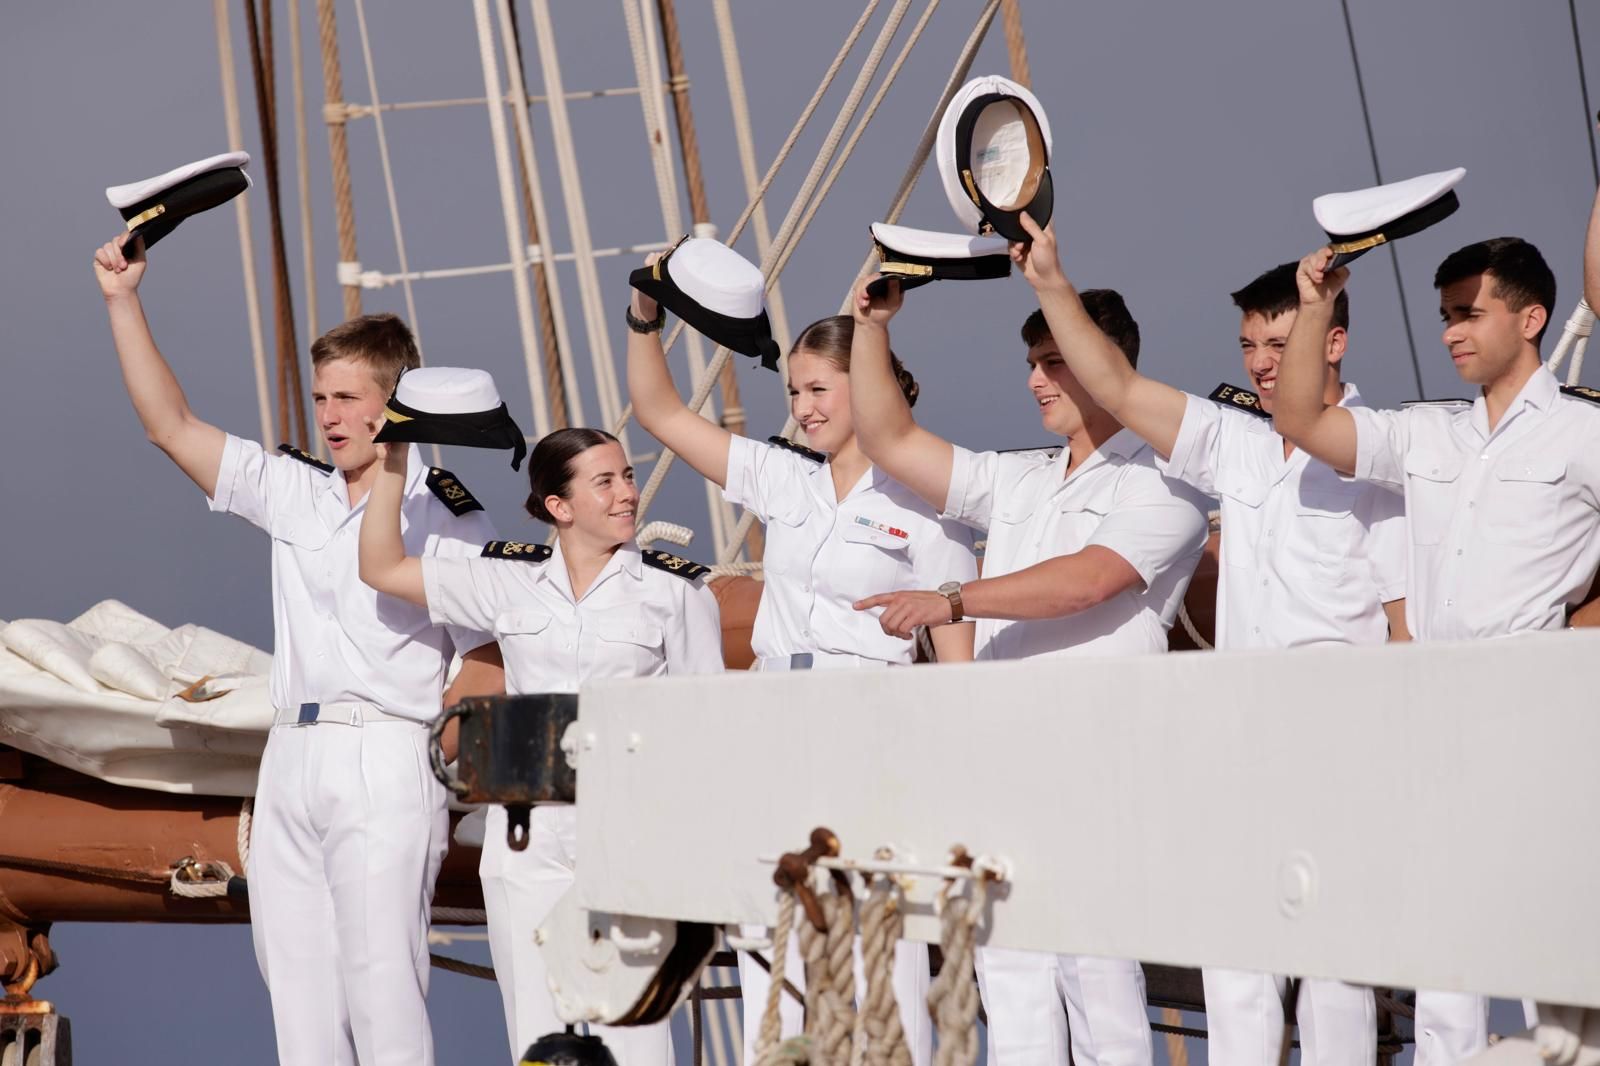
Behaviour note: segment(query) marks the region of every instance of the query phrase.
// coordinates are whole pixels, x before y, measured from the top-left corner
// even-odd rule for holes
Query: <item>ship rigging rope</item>
[[[534,303],[527,263],[528,242],[524,238],[512,168],[511,152],[506,126],[503,102],[499,96],[501,79],[495,52],[487,0],[474,0],[473,11],[485,91],[503,226],[510,260],[511,277],[519,336],[530,393],[535,432],[541,438],[550,432],[549,410],[538,355],[534,324]],[[508,57],[513,43],[507,34]]]
[[[1001,0],[989,0],[979,17],[958,58],[954,68],[925,128],[923,135],[883,221],[893,224],[897,222],[933,146],[939,122],[949,102],[966,78],[971,65],[999,7]],[[746,511],[729,547],[729,554],[718,562],[730,561],[743,544],[754,524],[755,516]],[[786,422],[781,434],[786,437],[792,434],[796,425],[791,417]],[[859,272],[866,272],[875,256],[869,251]],[[848,312],[848,293],[841,307],[841,313]]]
[[[895,0],[895,6],[879,33],[788,212],[760,266],[769,287],[779,274],[778,260],[791,242],[803,234],[797,223],[828,165],[878,66],[911,0]],[[763,196],[775,171],[797,139],[800,130],[877,5],[877,0],[870,0],[802,116],[758,192]],[[697,413],[702,409],[731,354],[725,347],[719,347],[711,366],[696,389],[688,407]],[[671,449],[664,449],[641,495],[637,510],[642,518],[677,456]],[[747,511],[735,538],[719,555],[719,562],[731,561],[755,516]],[[733,244],[753,210],[754,204],[748,206],[726,242]],[[674,339],[682,330],[682,322],[674,331]]]
[[[974,967],[975,929],[981,917],[989,886],[988,877],[977,877],[970,880],[971,894],[943,898],[940,945],[944,961],[927,994],[927,1004],[935,1023],[936,1047],[933,1066],[972,1066],[977,1057],[977,1019],[979,1007],[979,996]]]
[[[684,232],[677,185],[669,150],[663,101],[657,88],[662,80],[655,53],[646,40],[646,22],[636,0],[621,0],[636,78],[640,87],[639,98],[666,239],[671,242]],[[703,483],[713,545],[719,553],[734,523],[732,509],[714,483],[706,479]],[[688,361],[692,379],[697,385],[706,372],[706,360],[702,336],[692,332],[688,338]],[[680,141],[694,136],[692,124],[686,127],[679,116]],[[692,191],[692,199],[703,207],[705,195],[701,188]],[[708,420],[717,422],[715,407],[704,413]],[[689,159],[688,146],[685,142],[685,160]],[[696,235],[701,235],[697,218]]]
[[[1600,155],[1596,154],[1595,126],[1590,117],[1594,115],[1589,95],[1575,0],[1569,0],[1569,13],[1580,88],[1591,155],[1591,164],[1595,183],[1600,186]]]
[[[340,279],[343,290],[343,312],[346,319],[361,315],[361,289],[358,276],[360,268],[357,252],[346,123],[348,116],[343,98],[342,68],[339,53],[334,0],[316,0],[319,42],[324,90],[324,119],[328,129],[331,173],[334,190],[334,204],[341,272],[348,265],[352,277]]]
[[[550,120],[570,238],[575,254],[575,264],[602,424],[618,419],[623,407],[597,273],[594,263],[583,184],[576,162],[573,138],[548,0],[531,0],[534,33],[547,99],[547,116]],[[626,454],[633,454],[625,431],[616,434]]]
[[[287,0],[293,87],[294,128],[296,144],[296,175],[306,310],[306,327],[308,339],[318,338],[319,306],[317,296],[317,278],[311,200],[307,127],[305,119],[305,80],[301,30],[299,14],[302,0]],[[325,448],[320,432],[314,436],[315,452],[319,458],[325,458]]]
[[[390,215],[393,236],[407,311],[407,320],[417,345],[419,352],[423,350],[401,221],[391,161],[388,148],[382,110],[382,103],[378,92],[367,24],[364,0],[355,0],[359,34],[366,71],[369,99],[374,111],[372,115]],[[438,461],[435,445],[435,466]]]
[[[807,1033],[819,1051],[819,1060],[829,1066],[842,1066],[848,1061],[855,1017],[854,970],[854,899],[846,890],[831,892],[815,897],[824,921],[824,929],[819,929],[809,920],[800,925],[800,949],[806,965],[805,1013]]]
[[[769,973],[769,984],[756,1045],[754,1059],[759,1066],[765,1066],[775,1061],[781,1035],[781,999],[785,987],[789,940],[794,926],[796,910],[796,898],[792,890],[784,893],[779,902],[777,921],[772,938],[772,960]]]
[[[507,65],[517,73],[511,100],[521,167],[521,184],[526,212],[531,212],[528,235],[536,253],[535,282],[539,298],[540,322],[547,335],[553,330],[554,341],[546,340],[546,368],[550,376],[546,402],[555,421],[559,407],[564,426],[585,425],[581,396],[564,309],[555,254],[545,249],[542,243],[551,231],[536,162],[520,30],[511,0],[497,0]]]
[[[256,281],[252,230],[247,197],[235,197],[235,217],[238,231],[248,327],[262,441],[269,450],[276,445],[272,423],[259,298]],[[214,6],[223,108],[230,152],[240,150],[243,146],[228,6],[228,0],[214,0]]]
[[[895,951],[903,926],[898,888],[891,877],[879,874],[873,879],[860,915],[866,990],[857,1020],[856,1040],[851,1060],[870,1066],[911,1066],[912,1059],[894,993],[893,978]]]
[[[1375,180],[1378,185],[1383,183],[1375,139],[1354,32],[1347,0],[1340,0],[1362,116]],[[1388,247],[1414,378],[1418,399],[1425,399],[1426,395],[1421,373],[1397,251],[1391,242]]]

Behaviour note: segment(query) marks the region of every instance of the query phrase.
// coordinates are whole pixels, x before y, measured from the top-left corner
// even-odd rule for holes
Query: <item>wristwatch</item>
[[[629,329],[634,332],[644,334],[661,331],[664,327],[666,314],[665,307],[658,303],[658,312],[654,319],[649,321],[641,319],[634,314],[630,305],[625,308],[625,320]]]
[[[951,623],[961,622],[964,616],[963,611],[963,604],[961,594],[961,582],[951,581],[940,585],[937,591],[949,600],[951,607]]]

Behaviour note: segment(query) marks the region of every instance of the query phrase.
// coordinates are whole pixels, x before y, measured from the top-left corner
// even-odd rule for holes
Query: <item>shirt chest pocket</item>
[[[1256,559],[1264,523],[1262,512],[1268,489],[1266,483],[1257,480],[1241,479],[1237,481],[1224,480],[1218,483],[1217,489],[1222,507],[1220,558],[1225,566],[1251,567]]]
[[[594,638],[593,659],[585,675],[595,677],[627,677],[646,676],[664,672],[664,629],[655,622],[636,616],[595,618],[587,628]]]
[[[520,608],[502,612],[495,618],[494,633],[503,646],[503,651],[508,660],[515,658],[549,658],[564,645],[570,651],[571,637],[552,624],[554,619],[547,611],[531,608]]]
[[[1441,541],[1448,530],[1459,491],[1462,460],[1460,454],[1415,450],[1406,455],[1405,462],[1407,519],[1412,542],[1418,545],[1435,545]]]
[[[773,575],[808,574],[816,551],[815,537],[807,527],[808,512],[802,505],[774,511],[766,523],[766,547],[762,566],[766,572]]]
[[[1548,546],[1553,540],[1561,501],[1566,482],[1566,461],[1558,456],[1531,455],[1503,458],[1484,484],[1484,499],[1479,518],[1483,539],[1494,543],[1535,547]]]
[[[303,551],[317,552],[326,548],[333,536],[332,532],[312,514],[290,514],[275,519],[271,526],[271,536],[276,540]]]
[[[862,596],[908,587],[910,577],[909,538],[855,522],[852,518],[841,516],[838,535],[845,545],[839,557],[849,578],[846,590],[862,589]]]
[[[1353,484],[1346,489],[1343,485],[1315,486],[1303,484],[1295,502],[1294,515],[1298,535],[1302,538],[1311,561],[1325,567],[1342,567],[1357,550],[1360,527],[1359,519],[1354,515],[1354,507],[1359,491]]]

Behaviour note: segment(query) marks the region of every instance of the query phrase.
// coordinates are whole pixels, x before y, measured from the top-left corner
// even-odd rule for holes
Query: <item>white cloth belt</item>
[[[881,667],[893,665],[885,661],[848,653],[818,652],[793,653],[787,656],[767,657],[760,659],[760,667],[762,671],[816,670]]]
[[[294,726],[327,723],[359,727],[370,722],[409,722],[421,725],[408,719],[388,713],[374,703],[347,701],[327,703],[303,703],[296,707],[275,709],[273,726]]]

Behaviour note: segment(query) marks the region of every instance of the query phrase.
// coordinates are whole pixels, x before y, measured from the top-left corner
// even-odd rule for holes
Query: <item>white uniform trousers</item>
[[[284,1066],[430,1066],[433,1060],[432,1036],[425,1002],[430,970],[426,936],[434,884],[449,841],[444,791],[428,768],[426,725],[385,719],[353,725],[324,722],[302,726],[276,725],[270,733],[259,772],[248,870],[252,935],[258,963],[271,997],[279,1061]]]
[[[1285,979],[1257,972],[1207,968],[1203,970],[1209,1060],[1216,1066],[1277,1066],[1284,1030]],[[1303,979],[1296,1007],[1302,1066],[1376,1066],[1376,1008],[1373,990],[1333,980]]]
[[[1416,994],[1415,1036],[1416,1044],[1414,1066],[1456,1066],[1464,1059],[1487,1048],[1487,1023],[1488,999],[1478,994],[1418,990]]]
[[[928,1066],[933,1060],[933,1025],[926,1003],[930,983],[928,947],[923,942],[903,940],[896,943],[891,982],[900,1018],[914,1066]],[[771,983],[769,971],[743,951],[737,953],[743,1011],[744,1063],[754,1063],[756,1045]],[[798,1035],[803,1029],[804,1006],[792,996],[786,994],[780,997],[781,1039]],[[799,934],[797,926],[789,941],[784,979],[802,994],[806,991],[803,963],[799,950]],[[857,1006],[863,1001],[866,989],[862,940],[857,936],[854,945],[854,975]],[[751,937],[767,937],[771,932],[764,926],[742,925],[741,934]],[[803,913],[797,909],[796,922],[805,920]],[[762,953],[770,960],[770,951]]]
[[[976,954],[976,968],[988,1022],[988,1063],[993,1066],[1093,1066],[1152,1066],[1153,1052],[1142,968],[1134,961],[980,947]]]
[[[507,813],[503,806],[488,808],[479,870],[485,905],[491,954],[502,998],[513,1063],[520,1063],[525,1050],[543,1035],[564,1031],[566,1025],[556,1014],[543,956],[533,937],[537,928],[574,883],[577,842],[576,808],[569,805],[535,807],[531,813],[526,850],[512,851],[506,843]],[[601,1037],[620,1066],[672,1066],[673,1056],[669,1022],[643,1027],[590,1026],[590,1032]]]

